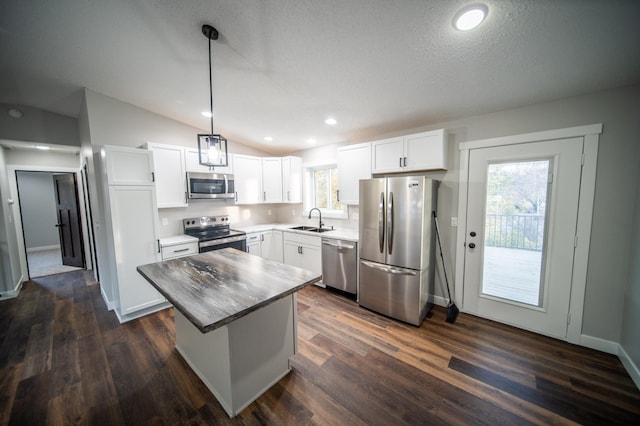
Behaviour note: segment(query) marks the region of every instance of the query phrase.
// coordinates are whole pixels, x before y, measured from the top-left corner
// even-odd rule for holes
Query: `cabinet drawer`
[[[175,245],[162,247],[161,250],[162,260],[166,260],[179,257],[187,256],[198,253],[198,245],[196,241],[191,243],[186,243]]]
[[[291,232],[284,232],[284,242],[293,242],[297,243],[311,246],[320,247],[321,245],[321,237],[313,235],[307,235]]]

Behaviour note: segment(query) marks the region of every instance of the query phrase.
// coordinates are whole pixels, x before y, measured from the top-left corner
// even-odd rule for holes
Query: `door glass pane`
[[[547,202],[550,160],[537,160],[505,163],[489,164],[487,174],[487,190],[485,204],[484,250],[482,294],[536,306],[541,306],[542,294],[543,257],[545,238],[545,222]]]

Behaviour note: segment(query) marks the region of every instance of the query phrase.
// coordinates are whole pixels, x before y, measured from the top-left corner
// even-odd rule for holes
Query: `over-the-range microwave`
[[[234,177],[230,174],[223,174],[196,172],[187,172],[188,199],[208,199],[231,198],[235,198]]]

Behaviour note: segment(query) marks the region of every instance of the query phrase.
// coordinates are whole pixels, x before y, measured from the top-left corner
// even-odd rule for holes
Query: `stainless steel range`
[[[199,253],[231,247],[239,250],[246,251],[246,233],[244,232],[231,229],[228,215],[214,216],[183,219],[184,234],[198,238],[199,242]]]

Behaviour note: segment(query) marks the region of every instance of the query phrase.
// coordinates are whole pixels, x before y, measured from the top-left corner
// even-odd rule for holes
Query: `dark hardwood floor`
[[[0,301],[0,424],[104,425],[187,424],[399,425],[412,424],[640,424],[640,393],[615,357],[460,313],[455,325],[446,323],[444,310],[439,308],[418,328],[391,320],[358,307],[354,301],[313,286],[298,293],[298,330],[299,352],[292,360],[293,371],[235,418],[230,420],[210,392],[192,372],[174,348],[173,310],[169,309],[122,325],[103,303],[98,286],[85,270],[27,281],[18,299]]]

